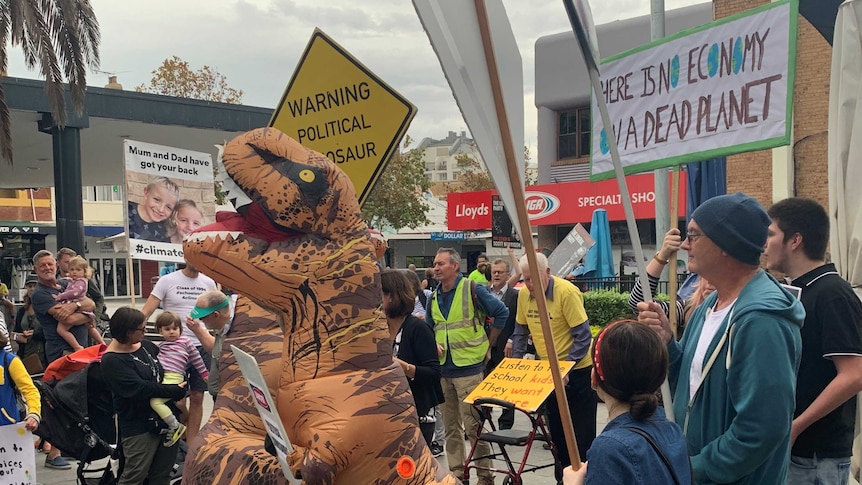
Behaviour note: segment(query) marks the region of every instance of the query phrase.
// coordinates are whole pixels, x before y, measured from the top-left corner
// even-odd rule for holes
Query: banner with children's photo
[[[182,239],[197,228],[215,221],[214,171],[211,154],[126,139],[124,143],[125,189],[126,199],[125,212],[126,230],[129,240],[129,251],[131,258],[162,261],[183,262]]]
[[[37,483],[35,457],[33,446],[34,438],[30,431],[26,431],[24,422],[10,425],[0,426],[0,483],[7,484],[35,485]]]

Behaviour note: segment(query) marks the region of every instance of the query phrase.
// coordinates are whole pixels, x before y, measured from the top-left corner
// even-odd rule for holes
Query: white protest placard
[[[588,251],[596,243],[583,226],[579,222],[562,241],[558,245],[548,258],[548,265],[551,270],[552,274],[563,277],[568,275],[581,259],[585,257]]]
[[[434,49],[458,105],[482,156],[483,160],[511,220],[517,221],[515,192],[510,185],[500,126],[488,69],[488,65],[479,28],[479,22],[474,2],[423,0],[413,0],[414,7]],[[524,186],[524,89],[522,59],[502,0],[487,0],[486,5],[489,28],[503,97],[503,104],[508,122],[520,186]],[[532,236],[522,234],[517,223],[515,229],[523,240]]]
[[[796,0],[786,0],[772,3],[671,36],[604,60],[601,65],[601,95],[606,101],[625,174],[630,174],[744,152],[765,149],[789,144],[790,140],[798,4]],[[599,117],[593,116],[591,151],[591,182],[613,177],[614,169],[605,128]],[[598,108],[595,92],[592,98],[594,114]]]
[[[574,22],[573,29],[576,36],[581,47],[585,62],[588,68],[598,70],[598,65],[600,58],[596,28],[592,15],[588,0],[564,0],[564,6],[571,21]]]
[[[287,462],[287,455],[293,451],[289,438],[284,428],[265,380],[254,357],[235,346],[231,345],[231,349],[246,381],[258,411],[263,421],[268,435],[272,441],[276,450],[276,454],[285,476],[290,483],[301,483],[293,475]]]
[[[30,431],[26,430],[24,423],[0,426],[0,483],[19,485],[36,485],[36,472],[35,455],[33,447],[33,436]]]
[[[124,208],[127,234],[129,239],[129,253],[131,258],[162,261],[183,262],[182,238],[202,226],[215,221],[215,200],[213,162],[210,154],[125,139],[123,147],[126,187],[125,188],[126,204]]]

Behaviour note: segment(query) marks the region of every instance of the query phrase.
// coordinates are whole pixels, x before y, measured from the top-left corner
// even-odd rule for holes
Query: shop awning
[[[84,227],[84,236],[100,237],[104,237],[116,235],[124,231],[124,227],[120,226],[112,226],[94,225]]]

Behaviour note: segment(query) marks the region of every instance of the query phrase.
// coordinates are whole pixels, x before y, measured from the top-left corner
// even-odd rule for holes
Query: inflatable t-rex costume
[[[284,485],[288,483],[275,456],[268,453],[263,447],[266,434],[263,422],[258,413],[250,392],[233,355],[228,349],[233,345],[256,357],[271,393],[275,393],[278,387],[283,334],[273,314],[252,303],[247,297],[239,296],[230,332],[222,345],[227,351],[219,355],[219,374],[220,390],[209,419],[196,438],[188,452],[183,473],[183,484],[228,485],[256,484],[263,485]]]
[[[226,187],[229,198],[240,197],[238,213],[220,213],[216,223],[199,230],[184,242],[185,258],[207,275],[273,311],[283,326],[284,340],[276,406],[295,451],[288,458],[292,470],[308,484],[457,484],[456,479],[441,469],[422,439],[413,399],[401,367],[393,363],[391,338],[380,310],[381,286],[373,248],[351,183],[346,174],[322,154],[311,151],[275,129],[263,128],[240,135],[225,146],[221,161],[230,180]],[[397,465],[402,456],[412,458],[416,471],[407,478],[400,477]],[[194,460],[207,460],[205,450],[200,450]]]

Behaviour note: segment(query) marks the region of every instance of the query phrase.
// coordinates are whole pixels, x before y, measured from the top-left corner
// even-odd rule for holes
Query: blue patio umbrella
[[[726,157],[721,157],[687,165],[687,200],[686,221],[690,221],[691,215],[697,207],[709,199],[717,196],[726,194]],[[678,290],[677,297],[685,301],[693,294],[699,281],[699,276],[692,273]]]
[[[726,157],[721,157],[687,165],[687,209],[686,220],[689,221],[692,213],[696,208],[707,200],[717,196],[726,194]]]
[[[586,253],[585,261],[586,277],[601,278],[609,278],[615,276],[615,267],[613,259],[609,222],[608,218],[607,211],[603,209],[597,209],[593,212],[590,230],[590,236],[595,241],[595,245]]]

